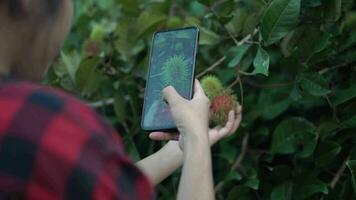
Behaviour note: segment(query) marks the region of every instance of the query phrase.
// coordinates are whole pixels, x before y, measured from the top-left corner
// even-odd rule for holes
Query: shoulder
[[[46,124],[46,126],[59,124],[62,126],[67,125],[68,129],[74,126],[92,134],[105,134],[111,137],[116,137],[113,128],[105,122],[103,118],[98,115],[95,110],[86,105],[83,101],[65,92],[58,89],[29,82],[23,81],[9,81],[0,83],[0,110],[3,111],[0,118],[6,118],[12,121],[21,121],[22,125],[33,126],[37,124],[38,126]]]

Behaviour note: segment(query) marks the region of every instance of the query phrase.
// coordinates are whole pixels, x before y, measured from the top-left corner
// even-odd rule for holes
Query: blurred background
[[[98,111],[118,130],[132,159],[136,161],[157,151],[164,143],[150,141],[140,127],[141,114],[151,39],[154,32],[158,30],[189,26],[199,26],[201,33],[196,75],[200,78],[208,74],[216,74],[226,87],[232,87],[243,107],[243,122],[236,134],[222,141],[213,147],[214,174],[217,198],[230,200],[257,199],[287,200],[294,199],[356,199],[356,31],[356,2],[351,0],[168,0],[85,0],[75,1],[75,13],[72,30],[59,59],[47,75],[45,83],[68,91],[81,98]],[[177,191],[179,176],[179,170],[156,188],[159,199],[174,199]]]

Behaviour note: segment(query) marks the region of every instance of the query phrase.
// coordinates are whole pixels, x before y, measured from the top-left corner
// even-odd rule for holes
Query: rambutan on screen
[[[187,99],[190,99],[192,95],[196,54],[197,48],[198,36],[199,32],[197,28],[194,27],[188,28],[158,32],[153,36],[150,59],[149,62],[149,69],[146,87],[142,121],[142,128],[145,130],[154,130],[175,129],[176,127],[171,115],[169,106],[167,104],[163,99],[162,90],[169,85],[173,86],[181,96]]]

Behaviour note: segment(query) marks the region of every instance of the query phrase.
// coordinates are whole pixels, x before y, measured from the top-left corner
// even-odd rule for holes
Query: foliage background
[[[73,29],[66,43],[60,59],[49,72],[45,82],[50,85],[62,88],[92,103],[90,105],[98,109],[119,131],[132,158],[137,160],[155,152],[163,144],[149,141],[146,134],[140,129],[140,120],[151,36],[155,30],[194,25],[202,29],[196,75],[200,76],[208,73],[216,74],[226,86],[230,86],[239,96],[240,101],[244,108],[244,117],[242,125],[236,134],[213,147],[214,174],[218,199],[356,199],[356,153],[355,149],[356,135],[356,61],[356,4],[354,0],[177,0],[86,0],[74,1],[76,5]],[[173,199],[177,191],[179,171],[156,188],[160,199]]]

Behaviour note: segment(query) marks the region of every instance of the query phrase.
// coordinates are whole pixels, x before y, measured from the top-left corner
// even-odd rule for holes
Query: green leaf
[[[342,3],[341,0],[329,0],[325,2],[325,12],[324,19],[327,20],[337,21],[340,18],[341,14]]]
[[[291,103],[289,99],[287,99],[283,100],[277,101],[267,106],[264,106],[260,111],[263,118],[271,120],[278,116],[287,110]]]
[[[329,43],[329,39],[331,36],[330,34],[326,32],[321,30],[319,26],[315,25],[311,24],[313,25],[304,25],[303,31],[298,41],[297,42],[297,48],[298,46],[297,54],[301,62],[308,62],[312,56],[318,52],[319,52],[326,48]]]
[[[318,136],[315,132],[311,133],[309,132],[306,132],[302,133],[300,138],[299,139],[299,143],[303,144],[303,145],[300,150],[297,154],[297,156],[301,158],[305,158],[311,156],[313,153],[315,149],[317,144]]]
[[[296,189],[294,190],[293,191],[293,197],[296,199],[305,199],[310,197],[315,194],[320,193],[324,194],[328,194],[329,190],[328,189],[328,185],[312,175],[308,176],[304,176],[301,183],[299,183],[298,187],[293,187]]]
[[[346,164],[349,169],[351,174],[351,178],[354,192],[356,195],[356,160],[348,160]]]
[[[253,73],[258,74],[262,74],[266,76],[268,76],[269,72],[270,58],[268,52],[264,50],[264,49],[260,47],[257,52],[257,54],[254,60],[253,64],[255,68]]]
[[[303,0],[302,2],[302,6],[311,7],[316,7],[321,5],[322,4],[321,0]]]
[[[340,123],[340,128],[343,129],[347,129],[356,127],[356,115],[354,116],[353,116],[350,118]]]
[[[184,26],[194,26],[198,27],[200,31],[200,35],[199,44],[202,45],[213,45],[217,43],[219,41],[220,37],[214,32],[202,26],[199,19],[195,17],[188,17],[186,18],[185,19]]]
[[[219,35],[218,35],[214,32],[210,30],[203,27],[199,26],[200,33],[200,37],[199,44],[202,45],[212,45],[216,44],[219,40],[220,39]]]
[[[113,5],[113,0],[100,0],[99,2],[98,0],[98,4],[100,8],[101,9],[106,10],[110,9]]]
[[[75,76],[76,72],[78,69],[80,61],[80,58],[78,54],[74,53],[70,55],[70,56],[65,53],[62,50],[61,54],[61,58],[63,62],[67,72],[73,82],[75,81]]]
[[[262,13],[260,10],[259,12],[255,13],[250,13],[252,14],[248,15],[244,21],[244,25],[242,31],[242,35],[244,36],[253,33],[259,23]]]
[[[129,33],[130,25],[132,22],[131,20],[127,19],[120,21],[115,32],[118,38],[115,43],[115,47],[117,51],[121,54],[123,60],[128,61],[131,54],[131,47],[132,47],[130,34]]]
[[[227,197],[226,200],[237,200],[235,199],[244,200],[249,200],[253,199],[253,196],[250,189],[248,187],[244,186],[234,186],[229,192]]]
[[[134,15],[134,14],[136,15],[139,11],[139,7],[140,5],[139,0],[117,0],[115,1],[119,3],[118,4],[122,5],[124,9],[124,11],[128,12],[130,14]]]
[[[334,106],[337,106],[353,99],[356,97],[356,84],[355,84],[350,87],[346,89],[341,90],[341,89],[336,90],[333,98],[331,98],[331,100]]]
[[[258,190],[260,182],[257,178],[251,178],[253,179],[248,179],[245,184],[247,186],[254,190]]]
[[[320,166],[327,166],[340,152],[342,148],[338,143],[330,141],[325,141],[327,142],[320,143],[315,152],[315,163]]]
[[[143,34],[149,29],[154,26],[166,20],[166,15],[157,11],[158,10],[152,10],[148,9],[150,10],[143,11],[140,15],[137,20],[137,32],[134,38],[138,38]]]
[[[294,117],[283,121],[278,125],[273,134],[272,141],[271,151],[275,154],[290,154],[296,152],[300,141],[303,141],[304,137],[303,137],[305,133],[315,133],[316,128],[315,127],[312,123],[303,118]]]
[[[126,105],[125,101],[126,103],[125,97],[121,92],[117,91],[115,95],[114,102],[114,110],[117,118],[120,123],[124,122],[127,117]]]
[[[298,81],[303,89],[313,96],[324,96],[330,93],[331,92],[327,87],[327,83],[325,79],[320,75],[316,73],[312,73],[314,74],[300,74],[298,77]]]
[[[276,42],[282,38],[297,25],[300,11],[301,4],[301,0],[273,0],[268,6],[262,19],[261,34],[263,38],[267,45],[272,44]]]
[[[226,176],[224,180],[227,181],[233,180],[240,181],[242,178],[241,174],[236,171],[232,170],[234,171],[230,171],[227,176]]]
[[[208,7],[210,7],[212,3],[212,0],[197,0],[198,2]]]
[[[248,13],[247,9],[239,8],[233,12],[233,16],[234,16],[225,26],[226,29],[232,34],[236,36],[239,36],[244,27],[244,26],[247,22]],[[248,22],[251,22],[249,19]],[[251,25],[253,25],[252,23]]]
[[[229,69],[230,68],[233,68],[237,66],[238,65],[245,54],[251,46],[252,45],[247,44],[243,44],[239,46],[235,46],[229,49],[227,53],[227,60],[230,60],[228,64]]]
[[[77,85],[80,90],[81,94],[84,96],[89,96],[93,94],[93,93],[97,91],[103,78],[101,74],[97,71],[98,59],[94,58],[90,58],[88,59],[84,59],[81,63],[76,73],[75,80]]]
[[[217,155],[217,156],[222,158],[226,160],[229,164],[233,164],[234,161],[238,152],[236,147],[228,143],[220,142],[219,145],[220,146],[222,151],[218,154]]]
[[[271,200],[291,200],[292,194],[293,184],[290,182],[286,182],[274,188],[271,194]]]
[[[137,161],[141,160],[140,155],[137,148],[136,144],[134,143],[132,138],[129,138],[133,136],[129,135],[126,135],[128,136],[124,138],[125,142],[126,146],[125,144],[125,149],[130,157],[134,162],[139,162]]]

